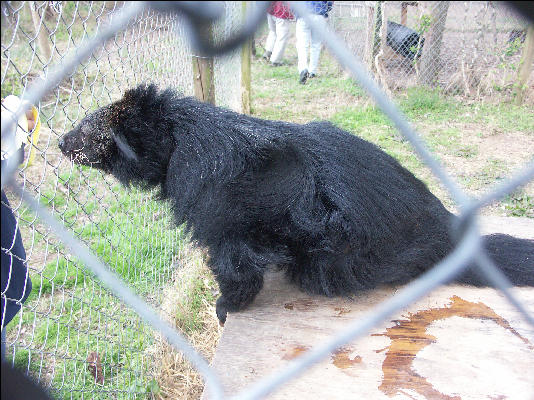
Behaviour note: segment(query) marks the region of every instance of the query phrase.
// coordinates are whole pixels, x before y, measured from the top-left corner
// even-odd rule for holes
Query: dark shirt
[[[5,193],[2,190],[1,195],[1,288],[2,292],[1,299],[2,327],[9,323],[20,309],[22,304],[30,294],[32,286],[25,263],[26,255],[19,229]]]
[[[332,8],[333,2],[334,1],[306,1],[306,5],[308,9],[311,13],[319,15],[323,15],[326,19],[328,16],[328,12],[330,12]]]

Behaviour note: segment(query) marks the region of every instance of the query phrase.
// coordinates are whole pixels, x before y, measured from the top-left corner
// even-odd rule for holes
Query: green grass
[[[187,334],[191,334],[192,332],[199,331],[204,327],[200,311],[205,307],[205,304],[214,304],[216,299],[211,289],[216,287],[213,277],[209,276],[208,277],[195,275],[188,284],[186,292],[180,299],[180,303],[176,308],[176,324]]]
[[[93,58],[81,66],[53,92],[46,96],[40,104],[41,130],[41,147],[46,153],[37,152],[35,164],[24,171],[25,182],[41,204],[45,206],[137,293],[157,305],[161,298],[161,290],[167,285],[178,250],[185,239],[181,231],[173,226],[169,207],[152,199],[154,193],[143,193],[138,189],[126,190],[115,181],[88,167],[77,167],[73,170],[64,163],[59,164],[55,157],[57,137],[89,112],[121,96],[125,84],[130,85],[143,68],[147,69],[144,79],[155,79],[166,75],[168,66],[151,54],[142,55],[143,66],[126,63],[132,48],[140,45],[133,37],[119,35],[119,41],[129,42],[109,53],[95,52],[95,57],[100,57],[97,65]],[[20,227],[27,252],[33,289],[21,312],[6,328],[8,343],[14,343],[14,361],[17,366],[29,371],[44,384],[53,388],[53,395],[58,398],[141,398],[156,391],[158,386],[149,374],[151,358],[144,354],[152,344],[153,336],[139,321],[138,317],[107,291],[79,259],[36,219],[35,214],[23,205],[17,211],[21,219]],[[28,3],[19,12],[20,18],[14,43],[2,57],[3,82],[2,97],[12,94],[20,96],[27,82],[42,74],[44,67],[28,44],[30,40],[22,32],[35,36]],[[60,63],[62,58],[86,37],[96,32],[95,14],[100,14],[104,3],[63,3],[62,18],[57,27],[52,26],[56,43],[52,64]],[[87,355],[94,351],[99,354],[105,378],[103,385],[97,384],[87,367]],[[148,43],[161,34],[156,28],[153,34],[145,34],[139,39]],[[12,31],[2,29],[2,43],[10,43]],[[46,22],[49,27],[56,23],[57,13]],[[36,40],[37,55],[43,55]]]
[[[139,322],[137,317],[104,289],[82,262],[59,242],[43,232],[37,231],[33,236],[32,251],[47,248],[52,259],[41,267],[37,264],[29,270],[33,288],[23,310],[6,329],[8,341],[24,329],[24,340],[18,339],[17,345],[31,341],[29,348],[16,347],[14,362],[17,367],[28,370],[37,378],[42,379],[53,388],[53,395],[58,398],[100,398],[109,398],[110,394],[119,391],[126,397],[157,390],[157,384],[147,373],[148,361],[143,354],[153,341],[151,332]],[[151,195],[133,189],[128,191],[117,185],[113,185],[113,192],[107,192],[90,182],[93,193],[105,193],[98,200],[85,192],[79,192],[76,183],[89,180],[97,182],[98,172],[81,168],[59,174],[59,184],[55,185],[53,181],[42,183],[40,202],[60,215],[78,237],[104,262],[140,295],[154,297],[162,283],[169,279],[171,266],[180,242],[184,240],[182,233],[174,228],[169,218],[170,210],[150,199]],[[105,379],[103,384],[95,384],[93,377],[87,368],[86,357],[93,351],[99,353]],[[22,221],[21,229],[24,233],[33,226],[34,214],[27,210],[21,210]]]
[[[438,89],[433,89],[417,87],[407,89],[398,102],[400,108],[410,119],[415,120],[422,118],[429,118],[434,121],[448,120],[457,113],[460,107],[459,103],[441,94]]]
[[[34,165],[23,170],[25,187],[121,278],[138,294],[158,306],[162,299],[162,291],[169,283],[177,254],[185,239],[181,230],[174,227],[169,207],[153,199],[155,193],[144,193],[136,189],[126,190],[115,181],[88,167],[77,167],[73,170],[57,157],[57,136],[65,132],[88,112],[119,98],[126,86],[131,86],[134,79],[159,80],[168,76],[169,62],[154,56],[154,52],[175,44],[175,35],[171,30],[162,45],[162,31],[173,23],[166,21],[153,28],[153,33],[134,30],[125,35],[118,34],[118,46],[113,50],[113,42],[103,51],[97,52],[40,102],[41,138]],[[107,291],[104,287],[72,252],[39,221],[31,210],[23,205],[17,209],[24,243],[29,256],[29,268],[33,289],[21,312],[6,328],[8,347],[14,354],[14,363],[52,389],[55,398],[149,398],[160,389],[152,376],[152,356],[146,354],[153,344],[153,333],[140,323],[138,317]],[[12,94],[20,97],[28,82],[43,74],[44,64],[35,55],[29,44],[35,34],[28,3],[17,12],[20,17],[14,42],[2,56],[2,97]],[[100,14],[105,2],[81,3],[63,3],[62,18],[55,28],[57,14],[53,13],[47,22],[56,44],[51,64],[56,64],[86,37],[96,32],[95,14]],[[92,352],[99,353],[105,378],[103,385],[97,384],[87,367],[87,356]],[[190,295],[192,310],[198,310],[211,292],[195,291]],[[182,321],[191,330],[200,329],[195,314],[191,311]],[[12,28],[6,25],[2,32],[2,44],[11,42]],[[41,44],[34,40],[37,56],[42,56]],[[145,53],[137,52],[138,48],[151,49]],[[134,47],[136,59],[131,62]]]
[[[467,112],[471,111],[476,122],[487,124],[492,128],[495,128],[502,132],[514,132],[518,131],[523,132],[534,137],[534,109],[531,104],[516,105],[508,103],[494,104],[487,104],[481,103],[468,106],[464,108]]]
[[[501,203],[503,208],[512,216],[524,216],[534,218],[534,197],[526,193],[522,190],[519,190],[505,197]]]

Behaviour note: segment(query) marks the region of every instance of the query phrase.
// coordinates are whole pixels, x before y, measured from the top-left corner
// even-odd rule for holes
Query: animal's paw
[[[220,326],[224,326],[227,316],[228,308],[225,300],[222,296],[217,299],[216,304],[216,313],[219,320],[219,322]]]

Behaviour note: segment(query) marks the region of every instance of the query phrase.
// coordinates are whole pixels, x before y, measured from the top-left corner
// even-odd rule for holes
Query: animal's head
[[[110,119],[111,110],[111,106],[107,106],[99,109],[85,117],[76,127],[66,134],[61,137],[58,144],[63,154],[71,158],[71,160],[79,164],[92,166],[107,171],[111,171],[111,163],[117,154],[118,148],[114,138],[115,137]]]
[[[179,98],[173,90],[159,92],[156,86],[143,84],[126,92],[121,100],[99,109],[88,115],[73,129],[59,139],[59,149],[75,163],[91,166],[113,174],[124,184],[134,183],[154,186],[162,183],[166,174],[167,166],[176,142],[173,136],[176,104]]]

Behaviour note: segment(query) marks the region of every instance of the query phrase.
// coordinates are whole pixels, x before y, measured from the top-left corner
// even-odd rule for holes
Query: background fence
[[[433,84],[440,87],[445,93],[474,98],[496,96],[500,99],[513,96],[519,83],[518,72],[522,48],[526,38],[527,21],[502,3],[489,1],[485,2],[364,2],[337,2],[332,11],[330,23],[353,52],[363,59],[384,86],[392,91],[425,84]],[[528,86],[529,101],[534,102],[533,94],[534,78],[530,73],[524,83]],[[395,27],[391,22],[401,24],[409,29]],[[413,56],[420,48],[420,57]],[[385,30],[381,31],[383,20]]]
[[[184,247],[185,239],[181,231],[172,227],[167,206],[153,201],[152,195],[135,190],[126,192],[114,179],[90,168],[75,166],[62,157],[56,140],[91,111],[119,98],[125,89],[146,81],[177,88],[187,95],[195,94],[195,61],[183,19],[180,15],[144,11],[97,51],[37,104],[41,124],[38,137],[27,147],[24,161],[17,171],[16,181],[44,205],[131,287],[148,302],[158,308]],[[13,321],[2,330],[6,336],[6,359],[35,378],[60,398],[131,398],[149,393],[154,389],[153,363],[158,361],[150,350],[156,340],[153,330],[103,286],[16,195],[6,192],[17,219],[27,253],[26,261],[33,284],[32,293]],[[426,2],[419,7],[393,2],[380,3],[358,2],[338,2],[332,11],[330,24],[355,54],[363,58],[385,89],[396,90],[430,83],[459,96],[514,95],[527,23],[503,7],[492,2],[470,3],[450,3],[445,14],[438,2]],[[2,2],[2,99],[12,94],[22,98],[30,84],[47,77],[51,66],[58,64],[85,39],[98,33],[105,24],[113,24],[113,13],[124,5],[116,2]],[[401,22],[425,37],[430,30],[428,15],[437,15],[444,21],[439,57],[432,57],[424,75],[433,77],[431,83],[423,79],[421,69],[432,43],[426,36],[420,58],[401,55],[389,46],[381,46],[388,38],[379,19]],[[241,111],[243,97],[242,48],[213,60],[213,85],[216,104]],[[215,26],[212,39],[217,42],[232,34],[243,21],[243,2],[225,2],[225,16]],[[532,75],[528,75],[525,101],[532,102]],[[407,48],[416,52],[421,42]]]

